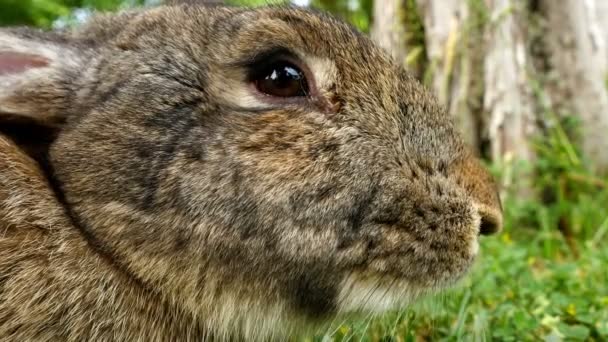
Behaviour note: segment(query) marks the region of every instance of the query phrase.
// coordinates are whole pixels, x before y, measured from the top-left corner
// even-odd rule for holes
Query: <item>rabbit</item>
[[[500,231],[502,210],[495,181],[457,132],[451,119],[429,91],[362,33],[324,12],[289,6],[249,8],[184,4],[98,15],[78,28],[50,31],[21,28],[0,28],[0,341],[140,341],[279,340],[302,329],[320,327],[340,315],[356,312],[378,312],[405,307],[418,297],[448,288],[468,273],[478,254],[479,237]]]

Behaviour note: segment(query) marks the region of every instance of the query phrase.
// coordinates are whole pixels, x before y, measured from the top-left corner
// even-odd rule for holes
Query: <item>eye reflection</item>
[[[297,67],[287,62],[278,62],[272,64],[264,69],[259,73],[259,77],[255,77],[253,81],[257,89],[262,93],[271,96],[288,98],[286,97],[303,97],[308,95],[308,87],[306,79],[303,72]]]

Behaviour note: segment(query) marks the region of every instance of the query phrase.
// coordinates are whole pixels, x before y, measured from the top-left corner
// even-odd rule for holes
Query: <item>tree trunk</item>
[[[526,47],[526,24],[523,2],[515,3],[509,0],[491,0],[487,2],[490,18],[486,30],[487,43],[483,66],[484,70],[484,114],[487,119],[487,128],[492,159],[502,165],[504,173],[503,185],[521,197],[532,197],[530,175],[522,172],[521,168],[513,170],[514,163],[525,162],[533,162],[535,153],[531,144],[533,136],[537,132],[536,125],[534,97],[530,90],[530,81],[528,77],[528,61],[529,57]]]
[[[487,42],[484,66],[485,91],[484,96],[484,111],[489,119],[489,133],[492,158],[497,161],[521,160],[531,162],[535,156],[530,141],[536,130],[535,122],[533,97],[529,90],[531,85],[527,75],[528,55],[526,49],[526,38],[524,29],[527,25],[523,20],[525,8],[515,6],[511,0],[490,0],[487,5],[491,15],[490,22],[487,28]]]
[[[548,23],[548,29],[546,33],[551,65],[554,70],[556,77],[550,94],[557,110],[562,114],[574,114],[580,119],[582,136],[581,141],[583,150],[594,166],[595,170],[602,172],[608,172],[608,141],[606,137],[608,133],[608,93],[606,89],[606,67],[607,54],[604,34],[601,28],[606,26],[606,18],[598,18],[596,10],[598,4],[606,0],[564,0],[560,1],[548,0],[541,0],[541,13],[546,19]]]
[[[424,22],[427,55],[430,65],[430,83],[440,102],[446,106],[449,112],[454,118],[459,129],[469,144],[479,151],[481,143],[480,121],[481,99],[483,88],[482,69],[478,67],[480,55],[480,48],[483,44],[481,37],[466,26],[469,15],[469,9],[466,1],[456,0],[418,0],[419,10]]]
[[[464,20],[463,16],[466,16],[466,6],[461,5],[464,2],[457,0],[419,0],[418,3],[424,21],[426,37],[426,49],[432,70],[432,87],[437,93],[439,99],[443,104],[448,104],[449,95],[449,80],[454,68],[454,60],[456,53],[456,46],[461,34],[461,28]]]
[[[406,47],[406,41],[405,28],[400,19],[401,1],[397,0],[374,0],[373,15],[374,19],[371,31],[371,38],[383,48],[391,54],[395,60],[404,65],[407,54]]]
[[[597,29],[603,41],[603,46],[600,48],[604,50],[605,57],[604,55],[605,60],[602,71],[604,78],[607,82],[607,88],[608,86],[608,1],[604,0],[595,1],[596,9],[596,23],[598,23]]]

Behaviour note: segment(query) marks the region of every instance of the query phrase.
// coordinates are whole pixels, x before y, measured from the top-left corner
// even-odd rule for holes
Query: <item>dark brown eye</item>
[[[258,91],[264,94],[277,97],[303,97],[308,95],[308,87],[306,79],[303,72],[299,68],[288,62],[276,62],[262,69],[257,75],[253,77],[253,81]]]

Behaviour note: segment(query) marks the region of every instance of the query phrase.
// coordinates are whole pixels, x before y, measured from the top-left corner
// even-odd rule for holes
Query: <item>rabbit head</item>
[[[168,6],[98,17],[79,29],[62,32],[41,32],[28,29],[0,30],[0,128],[36,153],[73,221],[93,247],[130,276],[182,308],[204,317],[212,327],[245,322],[271,325],[283,321],[318,321],[340,312],[382,310],[404,305],[416,295],[448,286],[465,274],[477,256],[479,235],[496,232],[501,226],[501,208],[493,180],[465,145],[444,109],[417,81],[360,32],[328,15],[298,8],[272,7],[253,9],[193,6]]]

